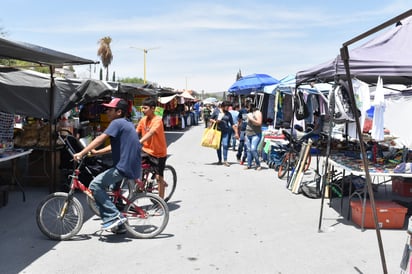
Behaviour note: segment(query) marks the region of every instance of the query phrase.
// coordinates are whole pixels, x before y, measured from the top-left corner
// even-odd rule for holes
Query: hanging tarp
[[[74,65],[91,64],[96,63],[95,61],[79,57],[65,53],[39,46],[28,43],[22,42],[13,41],[0,38],[0,58],[7,58],[21,60],[41,64],[57,66],[70,65]]]
[[[403,20],[386,32],[373,38],[364,44],[354,49],[349,51],[349,63],[351,75],[368,84],[373,84],[377,82],[378,76],[381,76],[384,84],[403,84],[408,85],[412,84],[412,38],[412,18],[410,17]],[[320,82],[331,82],[336,80],[336,78],[342,79],[346,79],[344,64],[339,54],[336,58],[306,70],[300,71],[296,74],[297,85],[313,81]]]
[[[187,91],[183,91],[185,92],[182,92],[179,96],[189,100],[195,100],[195,98]]]
[[[175,93],[175,95],[160,97],[159,96],[158,101],[162,104],[166,104],[175,98],[177,96]]]
[[[0,110],[5,112],[39,118],[49,119],[51,115],[50,102],[51,95],[53,92],[53,119],[57,118],[63,113],[71,109],[78,103],[86,103],[110,93],[114,90],[111,87],[102,81],[94,80],[83,80],[55,79],[53,90],[50,86],[51,79],[49,75],[27,70],[22,70],[10,68],[0,68],[0,91],[2,99],[0,101]]]

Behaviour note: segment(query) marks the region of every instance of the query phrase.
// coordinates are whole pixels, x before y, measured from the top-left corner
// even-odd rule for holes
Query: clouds
[[[278,79],[335,57],[342,43],[355,36],[409,9],[410,4],[406,0],[393,1],[389,4],[384,1],[364,0],[354,5],[334,3],[324,0],[311,1],[306,4],[296,0],[282,1],[165,1],[123,1],[116,3],[109,1],[100,1],[98,5],[92,1],[72,1],[68,4],[56,5],[54,1],[46,0],[40,4],[35,1],[26,1],[6,0],[4,6],[8,6],[8,12],[2,15],[0,23],[9,33],[9,39],[32,43],[91,59],[97,59],[98,40],[105,36],[111,36],[114,59],[110,68],[110,72],[116,71],[117,78],[143,77],[143,52],[129,47],[145,48],[160,47],[147,53],[147,79],[160,85],[181,89],[186,88],[209,92],[226,90],[234,81],[236,74],[240,68],[244,75],[254,73],[267,73]],[[78,74],[88,77],[90,73],[86,67],[76,67]],[[92,77],[97,78],[100,69],[92,70]],[[25,10],[20,9],[24,2]]]

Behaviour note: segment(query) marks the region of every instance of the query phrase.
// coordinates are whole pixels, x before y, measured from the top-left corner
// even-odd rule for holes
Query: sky
[[[97,61],[98,40],[110,35],[113,60],[109,68],[110,80],[114,71],[117,79],[132,78],[144,78],[144,68],[146,63],[146,80],[161,87],[209,93],[226,91],[235,82],[238,71],[244,76],[255,73],[269,74],[278,80],[336,57],[343,43],[364,32],[410,9],[410,0],[383,0],[339,1],[321,0],[303,1],[289,0],[285,1],[271,0],[237,1],[213,0],[206,1],[158,0],[147,1],[133,0],[127,1],[88,0],[55,1],[47,0],[2,0],[2,11],[0,15],[0,28],[7,33],[5,39],[25,42]],[[85,66],[75,66],[77,77],[98,79],[101,65]],[[147,49],[146,62],[144,62],[144,49]]]

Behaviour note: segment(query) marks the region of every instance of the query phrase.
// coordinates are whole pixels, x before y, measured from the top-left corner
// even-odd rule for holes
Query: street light
[[[144,54],[144,84],[146,84],[146,54],[147,54],[149,50],[157,49],[160,47],[146,48],[148,49],[144,48],[139,48],[131,46],[130,48],[139,49],[137,50],[142,50]]]

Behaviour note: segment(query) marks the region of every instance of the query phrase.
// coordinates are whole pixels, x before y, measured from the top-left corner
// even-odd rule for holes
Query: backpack
[[[295,115],[297,120],[302,120],[308,117],[309,116],[309,112],[306,104],[303,97],[303,93],[301,92],[297,92],[294,97],[294,101]]]
[[[340,85],[335,88],[334,93],[334,98],[335,108],[334,119],[335,123],[355,122],[355,116],[359,117],[361,113],[360,112],[356,107],[355,113],[352,111],[350,102],[349,89],[347,82],[340,80]]]
[[[301,187],[300,188],[300,192],[305,196],[312,199],[316,199],[321,198],[320,184],[321,178],[322,177],[317,174],[316,174],[314,179],[311,181],[306,182],[302,183]]]

